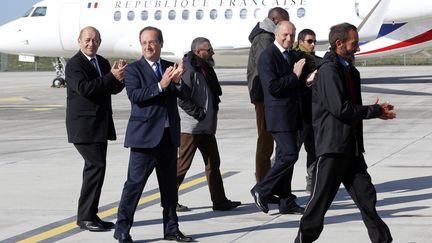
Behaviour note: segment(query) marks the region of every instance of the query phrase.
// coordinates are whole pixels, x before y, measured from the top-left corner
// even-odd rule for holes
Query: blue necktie
[[[97,62],[95,58],[91,58],[90,61],[97,71],[99,75],[99,77],[102,77],[101,73],[98,67]]]
[[[291,64],[290,61],[289,55],[289,51],[287,50],[286,49],[283,53],[284,59],[289,63],[287,64]]]
[[[155,72],[156,76],[158,79],[159,80],[163,79],[162,78],[161,68],[159,63],[157,62],[154,63],[155,68]]]

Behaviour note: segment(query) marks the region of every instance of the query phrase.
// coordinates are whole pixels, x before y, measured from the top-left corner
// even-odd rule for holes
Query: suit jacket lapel
[[[97,70],[93,65],[81,51],[78,51],[81,61],[85,64],[86,72],[93,75],[94,76],[99,77],[99,74]]]

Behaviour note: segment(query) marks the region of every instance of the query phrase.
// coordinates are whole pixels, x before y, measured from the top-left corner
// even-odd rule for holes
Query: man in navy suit
[[[276,152],[275,163],[263,179],[252,188],[251,193],[258,208],[267,214],[268,210],[267,199],[272,194],[278,195],[280,199],[279,210],[280,214],[302,214],[304,209],[295,202],[296,196],[291,193],[291,183],[294,163],[298,160],[298,149],[297,140],[298,132],[301,128],[301,118],[299,94],[299,88],[305,85],[305,75],[302,71],[305,64],[305,59],[301,59],[291,50],[295,37],[295,27],[290,21],[280,21],[276,27],[275,32],[275,42],[263,51],[258,62],[258,71],[263,89],[264,98],[265,116],[264,114],[266,128],[272,135],[276,143]]]
[[[81,30],[78,40],[80,49],[69,61],[66,70],[67,92],[66,125],[68,141],[74,145],[85,161],[83,173],[83,178],[80,196],[78,203],[77,223],[81,229],[92,231],[105,231],[114,227],[114,223],[102,221],[97,215],[99,200],[104,179],[106,166],[107,140],[116,140],[116,134],[112,116],[111,95],[121,92],[124,87],[123,76],[125,65],[123,61],[114,64],[112,69],[108,60],[96,54],[101,42],[100,32],[93,27],[89,26]]]
[[[176,175],[177,150],[180,139],[180,120],[177,105],[177,97],[182,98],[182,93],[187,89],[186,85],[181,85],[180,80],[183,70],[183,64],[178,65],[160,58],[161,50],[164,42],[161,30],[150,26],[142,29],[139,36],[143,57],[139,60],[129,65],[125,71],[125,85],[128,97],[131,103],[131,112],[125,136],[125,147],[130,147],[130,155],[127,179],[124,186],[118,210],[116,229],[113,237],[120,242],[133,242],[129,233],[132,225],[135,211],[145,185],[154,168],[156,169],[161,197],[161,204],[163,208],[164,240],[175,240],[179,242],[192,242],[193,238],[183,235],[179,228],[176,207],[178,201]]]

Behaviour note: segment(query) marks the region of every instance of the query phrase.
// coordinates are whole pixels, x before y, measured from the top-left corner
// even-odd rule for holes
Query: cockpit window
[[[24,17],[28,17],[34,8],[33,7],[29,9],[23,16]]]
[[[45,16],[46,15],[47,7],[37,7],[32,14],[32,18],[33,17]]]

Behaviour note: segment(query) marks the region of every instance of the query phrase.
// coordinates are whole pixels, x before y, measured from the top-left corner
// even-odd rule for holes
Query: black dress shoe
[[[99,218],[97,218],[96,221],[103,226],[108,229],[113,229],[115,225],[114,223],[106,221],[104,221]]]
[[[302,207],[298,205],[294,202],[294,205],[291,207],[287,209],[281,209],[279,210],[280,214],[289,214],[302,215],[304,212],[305,208]]]
[[[214,204],[212,208],[215,211],[225,211],[233,209],[241,205],[241,202],[239,201],[234,201],[228,200],[226,201],[218,204]]]
[[[95,221],[78,221],[77,224],[81,229],[88,230],[94,232],[98,232],[109,231],[112,227],[110,228],[106,227],[100,223]]]
[[[255,204],[262,212],[267,213],[268,213],[269,210],[267,202],[265,198],[261,195],[253,188],[252,188],[250,192],[254,199]]]
[[[114,236],[114,239],[118,240],[119,243],[134,243],[134,242],[131,237],[129,233],[125,233],[117,234],[119,233],[114,233],[113,238]]]
[[[166,234],[164,237],[165,240],[169,240],[170,241],[174,240],[178,242],[194,242],[193,238],[188,236],[185,236],[179,229],[177,232],[169,234]]]

